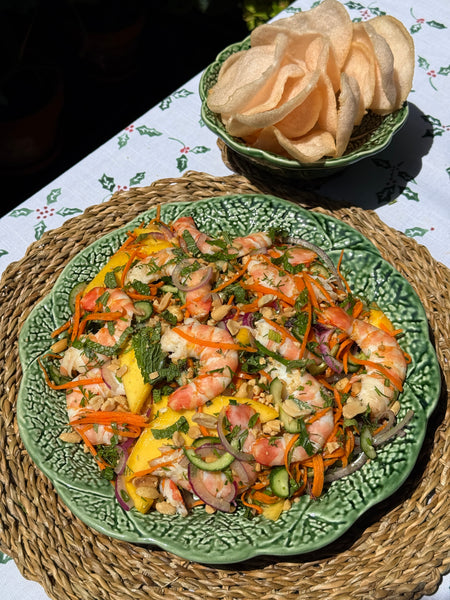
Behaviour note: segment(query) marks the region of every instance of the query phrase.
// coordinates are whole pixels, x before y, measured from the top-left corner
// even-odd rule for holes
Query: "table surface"
[[[435,259],[450,267],[450,212],[448,207],[450,167],[450,108],[448,100],[450,96],[450,4],[445,0],[378,0],[366,6],[358,2],[343,2],[353,20],[366,20],[382,13],[390,14],[402,21],[412,35],[415,44],[416,58],[413,88],[408,99],[410,112],[407,123],[383,153],[347,169],[329,181],[315,185],[315,191],[334,200],[350,202],[356,206],[374,210],[387,225],[404,233],[427,247]],[[182,176],[188,170],[202,171],[218,176],[231,174],[222,160],[215,135],[201,121],[198,88],[201,73],[198,74],[73,167],[0,219],[0,274],[11,263],[22,258],[28,246],[47,231],[59,227],[66,220],[81,213],[90,206],[107,201],[114,192],[136,186],[146,186],[161,178]],[[14,562],[0,551],[0,575],[3,586],[2,597],[8,600],[49,600],[41,586],[22,577]],[[450,596],[450,575],[446,575],[435,595],[423,597],[435,600],[447,600]],[[313,0],[296,0],[279,17],[313,7]]]

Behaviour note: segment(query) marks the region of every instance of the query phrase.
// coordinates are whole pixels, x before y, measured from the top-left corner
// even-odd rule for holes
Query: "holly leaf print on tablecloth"
[[[114,190],[115,186],[115,182],[113,177],[110,177],[105,174],[103,174],[101,178],[98,180],[101,184],[102,188],[112,193]]]
[[[423,18],[417,18],[413,11],[411,7],[410,12],[411,16],[417,21],[410,27],[410,32],[413,34],[417,33],[421,30],[424,25],[437,29],[447,29],[446,25],[443,24],[434,20],[427,21]]]
[[[210,151],[210,148],[201,145],[195,146],[191,148],[185,144],[180,140],[176,138],[171,137],[168,139],[178,142],[182,147],[180,150],[181,155],[176,160],[178,172],[182,172],[187,168],[188,164],[188,160],[186,155],[190,153],[195,154],[203,154]]]
[[[150,137],[160,136],[163,134],[162,133],[153,128],[150,128],[145,125],[141,125],[141,126],[136,127],[136,129],[141,136],[146,135]]]
[[[84,212],[80,209],[76,208],[68,208],[64,207],[57,211],[57,214],[64,217],[72,216],[75,214]]]
[[[15,209],[10,213],[9,214],[10,217],[14,217],[15,218],[24,216],[28,216],[30,214],[34,212],[33,210],[25,207],[20,207],[22,208]]]
[[[58,201],[58,198],[61,194],[61,188],[55,188],[50,191],[50,192],[47,196],[47,204],[49,205],[54,203]]]
[[[136,185],[142,181],[145,177],[145,172],[140,172],[135,174],[135,176],[131,178],[129,182],[130,186]]]
[[[178,90],[171,95],[167,97],[162,101],[160,102],[159,106],[160,110],[165,110],[169,109],[173,99],[182,99],[187,97],[193,94],[194,93],[184,88],[180,88],[182,89]]]
[[[405,231],[405,235],[409,237],[423,237],[428,231],[428,230],[417,226],[415,227],[406,229]]]
[[[443,125],[439,119],[430,115],[421,115],[423,119],[427,125],[431,125],[431,128],[427,128],[423,136],[421,137],[435,137],[442,136],[446,132],[450,131],[450,125]]]
[[[439,76],[448,76],[450,72],[450,65],[446,66],[441,66],[438,70],[430,68],[431,66],[427,59],[423,58],[425,57],[418,56],[418,66],[424,70],[425,70],[429,78],[429,82],[432,88],[436,91],[438,91],[437,86],[432,82]]]
[[[0,564],[5,564],[10,561],[12,560],[12,558],[0,551]]]

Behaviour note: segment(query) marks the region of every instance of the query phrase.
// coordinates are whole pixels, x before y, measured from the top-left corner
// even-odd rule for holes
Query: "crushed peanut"
[[[72,443],[77,443],[81,442],[82,438],[81,437],[76,431],[71,431],[73,432],[63,432],[59,437],[63,442]]]
[[[155,507],[155,508],[160,514],[169,515],[174,515],[176,512],[176,508],[167,502],[165,501],[159,501],[161,502],[156,502]]]
[[[51,351],[57,353],[63,352],[68,346],[68,338],[63,338],[55,342],[51,347]]]

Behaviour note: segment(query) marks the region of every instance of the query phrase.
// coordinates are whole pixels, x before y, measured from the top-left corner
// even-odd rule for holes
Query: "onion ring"
[[[327,266],[334,276],[335,279],[338,286],[341,290],[345,290],[345,287],[337,270],[334,264],[331,259],[324,251],[324,250],[312,243],[307,241],[302,238],[295,238],[290,236],[285,239],[289,243],[299,245],[312,250],[317,253]]]
[[[213,274],[213,270],[211,266],[205,267],[199,267],[206,272],[200,281],[200,282],[194,285],[189,286],[182,283],[181,278],[181,271],[187,266],[192,264],[192,261],[189,259],[185,259],[177,265],[172,273],[172,282],[180,291],[185,292],[190,292],[198,289],[207,284],[211,279]]]

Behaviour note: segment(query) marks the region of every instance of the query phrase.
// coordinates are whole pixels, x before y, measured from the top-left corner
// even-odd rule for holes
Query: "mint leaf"
[[[189,424],[187,420],[183,415],[174,424],[166,428],[162,429],[151,429],[154,439],[160,439],[171,438],[175,432],[179,431],[186,434],[189,430]]]

